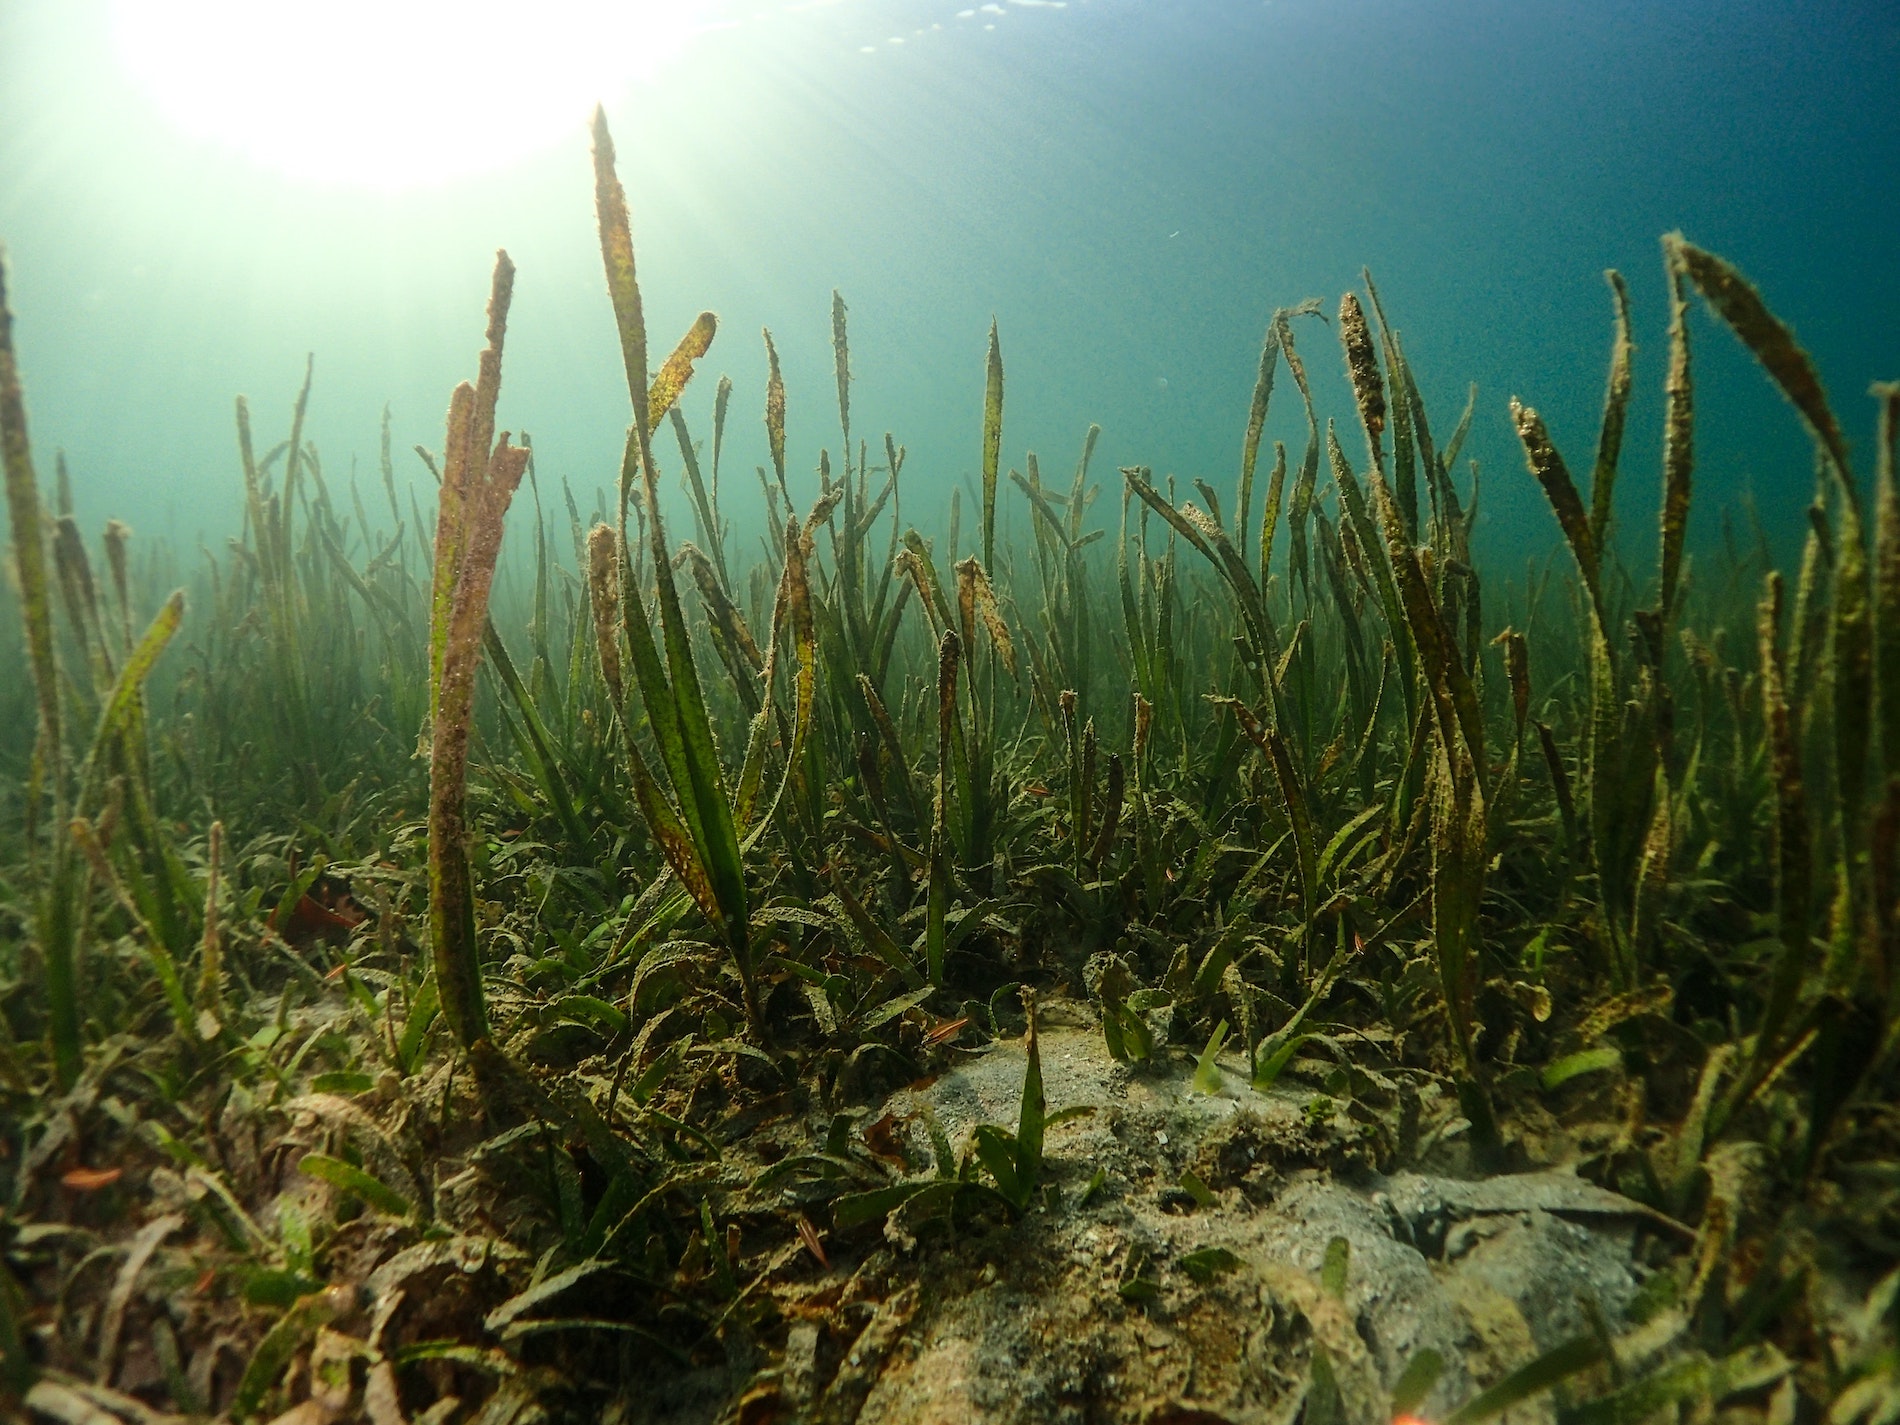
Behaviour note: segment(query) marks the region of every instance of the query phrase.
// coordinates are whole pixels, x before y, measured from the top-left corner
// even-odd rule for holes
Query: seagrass
[[[7,300],[5,265],[0,260],[0,453],[4,458],[14,569],[20,589],[21,609],[39,716],[39,745],[37,757],[47,771],[55,802],[55,822],[62,820],[65,797],[63,737],[57,687],[51,602],[42,511],[30,446],[19,365],[12,337],[12,313]]]
[[[245,404],[231,483],[242,535],[203,559],[191,616],[121,525],[93,546],[63,468],[50,510],[32,485],[10,344],[7,452],[23,633],[1,744],[21,769],[27,836],[0,889],[31,947],[8,993],[0,1094],[32,1092],[133,1168],[92,1228],[160,1167],[187,1184],[195,1215],[149,1254],[178,1282],[212,1242],[247,1411],[294,1410],[346,1320],[341,1243],[386,1243],[454,1270],[471,1240],[487,1255],[419,1345],[401,1315],[371,1365],[411,1419],[453,1378],[471,1409],[607,1411],[623,1341],[716,1374],[744,1343],[749,1411],[789,1413],[788,1321],[819,1329],[824,1368],[855,1339],[821,1294],[901,1238],[877,1289],[937,1270],[961,1241],[1023,1245],[1117,1183],[1075,1181],[1039,1082],[1050,1004],[1132,1071],[1298,1093],[1311,1143],[1393,1172],[1431,1142],[1480,1170],[1590,1133],[1585,1171],[1674,1226],[1643,1250],[1660,1312],[1641,1331],[1607,1319],[1472,1398],[1467,1421],[1565,1380],[1578,1420],[1628,1420],[1666,1404],[1739,1419],[1787,1381],[1794,1418],[1829,1419],[1831,1383],[1879,1379],[1864,1352],[1836,1371],[1812,1352],[1823,1318],[1785,1241],[1868,1244],[1885,1228],[1900,981],[1900,540],[1895,387],[1876,388],[1877,449],[1866,511],[1814,364],[1733,267],[1672,236],[1660,394],[1632,382],[1637,310],[1615,272],[1603,409],[1585,490],[1532,404],[1471,395],[1440,444],[1408,343],[1372,275],[1337,304],[1341,358],[1366,456],[1322,414],[1294,329],[1315,300],[1274,309],[1233,410],[1238,468],[1122,467],[1102,505],[1090,461],[1140,433],[1085,424],[1073,470],[1005,444],[999,323],[991,323],[968,489],[922,520],[959,465],[874,425],[841,291],[828,304],[837,422],[787,423],[802,377],[765,335],[764,430],[735,433],[710,312],[652,369],[630,213],[603,116],[594,128],[597,230],[629,402],[617,484],[558,475],[496,428],[510,274],[498,263],[479,373],[453,397],[445,442],[405,497],[382,422],[379,502],[308,439],[309,367],[282,438],[254,442]],[[1784,589],[1763,530],[1706,517],[1721,471],[1697,470],[1688,306],[1704,299],[1790,399],[1819,454],[1797,588]],[[889,1093],[1025,1031],[1038,1045],[1015,1129],[979,1124],[964,1141],[873,1113]],[[1555,524],[1521,583],[1487,559],[1467,442],[1505,410]],[[0,1253],[0,1339],[52,1280],[88,1322],[109,1272],[11,1264],[75,1241],[65,1220]],[[303,1132],[295,1210],[260,1214],[241,1134]],[[58,749],[40,732],[30,591],[43,603]],[[721,472],[756,444],[762,509],[721,508]],[[1316,1419],[1337,1396],[1296,1323],[1285,1339]],[[1622,465],[1626,435],[1659,414],[1665,440],[1644,489]],[[1617,538],[1617,498],[1662,497],[1656,543]],[[47,1180],[10,1199],[22,1223],[64,1191]],[[502,518],[524,477],[533,495],[501,555]],[[1352,1256],[1328,1248],[1324,1300],[1344,1288]],[[1008,1007],[1016,982],[1040,993],[1042,1027]],[[1220,1291],[1164,1261],[1161,1291]],[[1424,1399],[1423,1366],[1371,1413]],[[1283,362],[1300,408],[1271,407]],[[1149,1307],[1109,1284],[1117,1321]]]
[[[459,385],[451,398],[439,496],[431,622],[431,729],[429,823],[429,896],[432,961],[445,1019],[465,1048],[487,1037],[488,1026],[466,839],[466,776],[477,667],[488,622],[488,600],[500,551],[505,515],[527,465],[528,451],[495,432],[503,349],[515,271],[504,251],[497,254],[489,304],[487,343],[479,359],[477,383]]]
[[[981,475],[982,483],[982,557],[986,567],[995,567],[994,536],[997,486],[1000,455],[1004,390],[1004,372],[996,320],[992,319],[988,342],[983,421]]]

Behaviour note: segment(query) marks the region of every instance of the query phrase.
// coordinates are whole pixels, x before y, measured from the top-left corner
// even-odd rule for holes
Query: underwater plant
[[[82,541],[68,510],[52,526],[50,574],[46,525],[29,440],[4,272],[0,270],[0,449],[3,453],[13,550],[38,713],[38,732],[28,784],[26,844],[56,1086],[70,1090],[82,1071],[80,962],[95,880],[132,904],[148,955],[180,1029],[189,1034],[192,1022],[174,959],[188,944],[189,882],[155,813],[143,694],[145,682],[184,618],[184,591],[173,591],[135,644],[128,623],[116,653]],[[52,588],[55,576],[90,678],[84,695],[63,686],[54,640]],[[95,726],[83,759],[75,767],[69,761],[63,730],[89,702]],[[38,830],[42,799],[51,803],[51,814],[43,839]],[[119,836],[101,836],[93,820],[124,826]],[[114,561],[115,582],[123,597],[122,565]]]
[[[757,996],[755,952],[738,830],[750,818],[759,791],[767,721],[764,710],[755,715],[736,795],[728,787],[713,734],[664,530],[651,435],[676,401],[713,338],[717,322],[704,313],[649,386],[645,322],[635,268],[626,200],[614,170],[614,151],[603,111],[594,117],[594,158],[600,243],[634,412],[621,469],[618,509],[618,592],[622,626],[645,718],[673,791],[670,799],[653,776],[628,723],[635,710],[620,706],[630,776],[641,812],[671,869],[724,939],[741,984],[745,1017],[758,1040],[766,1036]],[[799,713],[790,764],[807,719],[812,674],[810,621],[804,569],[809,535],[793,517],[784,528],[785,562],[771,636],[773,654],[758,675],[769,698],[781,616],[790,618],[797,633],[801,663]],[[640,579],[632,562],[627,520],[637,494],[641,519],[646,528],[661,631],[656,640]],[[600,645],[603,668],[619,662],[605,634]]]
[[[488,312],[488,333],[476,383],[458,385],[450,401],[439,498],[430,614],[431,734],[428,844],[431,945],[443,1013],[458,1040],[467,1048],[488,1033],[466,848],[466,774],[475,680],[506,513],[527,465],[528,450],[510,444],[509,432],[494,433],[514,269],[505,251],[497,254]]]
[[[31,458],[10,318],[0,284],[0,414],[21,635],[0,653],[31,697],[33,746],[0,848],[0,1395],[56,1418],[195,1416],[511,1420],[645,1410],[657,1368],[720,1383],[737,1418],[853,1420],[927,1294],[991,1252],[1053,1273],[1050,1227],[1103,1207],[1214,1221],[1286,1164],[1142,1159],[1162,1186],[1070,1156],[1043,1087],[1098,1054],[1106,1075],[1290,1112],[1298,1162],[1487,1173],[1561,1152],[1641,1235],[1645,1286],[1620,1316],[1586,1303],[1587,1334],[1487,1362],[1448,1419],[1469,1425],[1561,1387],[1566,1422],[1641,1421],[1666,1408],[1851,1422],[1890,1414],[1900,1146],[1888,1107],[1900,1054],[1900,386],[1881,386],[1871,498],[1810,360],[1733,266],[1674,234],[1654,576],[1630,569],[1611,519],[1633,389],[1631,303],[1615,273],[1608,387],[1586,491],[1529,404],[1508,409],[1564,546],[1520,583],[1473,554],[1478,474],[1460,465],[1476,392],[1443,441],[1371,274],[1332,311],[1363,449],[1315,408],[1299,302],[1269,316],[1231,483],[1123,467],[1104,518],[1089,425],[1071,478],[1006,458],[1000,325],[983,351],[979,521],[926,533],[904,516],[905,446],[863,435],[843,296],[830,303],[839,439],[803,462],[786,441],[789,392],[768,332],[758,554],[732,537],[732,381],[716,384],[708,449],[682,403],[719,330],[708,311],[653,370],[626,196],[603,114],[592,145],[598,234],[631,407],[617,481],[591,502],[495,426],[514,267],[497,255],[477,376],[451,397],[433,518],[399,490],[384,417],[380,500],[324,476],[296,398],[288,439],[260,454],[238,404],[242,531],[185,596],[108,525],[101,586],[62,478],[47,509]],[[1794,577],[1740,538],[1692,568],[1688,530],[1695,470],[1690,301],[1698,295],[1790,400],[1817,448],[1817,496]],[[1464,1369],[1428,1347],[1368,1391],[1348,1290],[1375,1268],[1336,1237],[1314,1283],[1282,1272],[1254,1283],[1292,1323],[1274,1382],[1318,1421],[1410,1413]],[[1218,1243],[1164,1257],[1131,1241],[1086,1317],[1119,1329],[1176,1306],[1183,1322],[1261,1265]],[[1014,1130],[976,1118],[951,1135],[918,1096],[969,1068],[1010,1064]],[[1281,369],[1293,380],[1298,459],[1269,435]],[[998,544],[998,506],[1021,497],[1027,533]],[[664,426],[680,454],[675,488],[654,445]],[[410,768],[417,726],[427,727],[427,786]]]

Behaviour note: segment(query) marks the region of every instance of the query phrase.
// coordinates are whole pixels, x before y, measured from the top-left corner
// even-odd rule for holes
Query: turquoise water
[[[1871,444],[1870,380],[1899,376],[1900,10],[1880,3],[1319,3],[1307,0],[1078,0],[963,7],[955,0],[847,0],[799,5],[706,4],[679,50],[618,92],[572,95],[572,126],[495,169],[390,189],[366,172],[300,178],[232,138],[182,133],[126,69],[107,6],[0,3],[0,210],[36,448],[67,451],[84,527],[118,514],[145,535],[221,541],[241,516],[230,401],[246,392],[266,433],[285,423],[307,351],[317,359],[310,428],[328,470],[374,475],[380,412],[391,406],[401,481],[427,484],[411,444],[438,446],[448,390],[472,371],[492,251],[505,245],[520,267],[501,419],[534,435],[543,470],[586,492],[612,483],[628,410],[594,236],[584,116],[599,96],[619,140],[655,345],[664,348],[702,306],[719,312],[722,330],[684,409],[705,436],[718,372],[735,380],[727,479],[765,463],[762,326],[775,332],[790,393],[791,469],[814,487],[819,447],[838,443],[828,309],[834,286],[851,306],[855,430],[907,445],[906,516],[924,524],[979,464],[984,338],[996,315],[1008,374],[1004,462],[1070,470],[1088,421],[1103,425],[1097,472],[1136,462],[1231,489],[1262,330],[1274,306],[1337,295],[1369,264],[1441,422],[1454,419],[1468,381],[1480,387],[1470,451],[1485,467],[1483,549],[1515,559],[1556,532],[1511,440],[1504,404],[1513,393],[1542,408],[1574,466],[1588,466],[1610,329],[1603,267],[1629,274],[1637,324],[1637,409],[1622,487],[1627,532],[1652,510],[1665,312],[1657,237],[1673,227],[1740,264],[1812,349],[1860,452]],[[1784,548],[1798,528],[1812,467],[1797,427],[1725,333],[1698,319],[1701,419],[1696,537],[1712,534],[1718,506],[1752,490]],[[1334,336],[1311,322],[1301,331],[1326,412],[1349,412]],[[347,70],[284,91],[282,103],[353,108]],[[505,85],[514,44],[498,33],[495,61],[466,82]],[[1276,402],[1269,436],[1303,440],[1291,394]]]

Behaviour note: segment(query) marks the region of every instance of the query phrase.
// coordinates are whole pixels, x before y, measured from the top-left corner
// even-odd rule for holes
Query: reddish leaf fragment
[[[801,1241],[819,1263],[824,1270],[830,1271],[830,1264],[822,1244],[814,1228],[808,1218],[802,1213],[796,1216],[797,1228]]]
[[[967,1016],[944,1022],[931,1029],[925,1036],[927,1043],[933,1047],[947,1043],[955,1039],[970,1022],[970,1018]]]
[[[92,1168],[80,1167],[67,1171],[61,1178],[62,1185],[75,1191],[88,1193],[98,1191],[119,1181],[123,1174],[123,1169],[119,1167],[105,1168]]]

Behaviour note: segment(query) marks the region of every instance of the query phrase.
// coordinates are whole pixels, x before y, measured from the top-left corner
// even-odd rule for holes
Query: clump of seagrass
[[[1589,599],[1591,691],[1585,782],[1598,887],[1598,927],[1609,947],[1613,984],[1631,989],[1652,972],[1661,943],[1662,902],[1695,768],[1672,752],[1673,697],[1664,675],[1665,636],[1680,608],[1694,461],[1694,409],[1687,308],[1691,288],[1745,345],[1801,417],[1816,448],[1820,491],[1835,491],[1834,519],[1817,496],[1794,618],[1795,658],[1783,659],[1783,578],[1768,570],[1758,621],[1764,753],[1774,800],[1774,884],[1779,947],[1768,966],[1761,1015],[1752,1035],[1708,1060],[1686,1151],[1663,1186],[1665,1203],[1679,1211],[1694,1193],[1700,1159],[1808,1044],[1817,1045],[1801,1172],[1810,1169],[1849,1098],[1889,1070],[1897,1057],[1894,922],[1900,914],[1895,832],[1900,817],[1900,639],[1900,520],[1893,518],[1893,397],[1882,386],[1874,558],[1869,561],[1862,494],[1852,474],[1845,440],[1810,359],[1743,276],[1724,260],[1671,233],[1662,242],[1671,300],[1657,606],[1631,615],[1639,637],[1619,656],[1603,582],[1610,495],[1629,392],[1627,299],[1622,279],[1611,272],[1617,330],[1589,509],[1535,411],[1513,401],[1512,414],[1531,470],[1549,498]],[[1816,965],[1823,915],[1837,946],[1831,964]],[[1810,756],[1824,775],[1812,806],[1802,764]],[[1839,864],[1823,888],[1815,850],[1832,850]],[[1805,670],[1814,670],[1832,700],[1802,695]],[[1826,565],[1832,598],[1817,587]]]
[[[514,268],[506,252],[498,252],[488,310],[487,342],[474,386],[464,382],[455,389],[449,410],[437,523],[431,609],[431,731],[429,837],[430,916],[434,967],[444,1015],[460,1043],[467,1047],[486,1037],[487,1028],[474,917],[474,901],[466,850],[466,776],[475,680],[506,512],[527,466],[528,451],[494,429]]]
[[[62,512],[52,528],[53,563],[72,630],[86,654],[90,700],[78,701],[79,679],[64,677],[58,661],[48,560],[48,530],[31,454],[4,277],[0,267],[0,444],[27,643],[38,708],[36,751],[26,799],[33,931],[42,965],[55,1080],[63,1090],[79,1079],[84,1053],[80,988],[81,954],[87,935],[93,878],[116,889],[133,850],[155,862],[166,854],[162,831],[154,814],[144,727],[143,687],[147,676],[183,621],[183,592],[173,592],[136,645],[128,642],[121,662],[112,658],[84,545],[69,514]],[[149,958],[182,1031],[190,1024],[173,957],[183,944],[162,928],[180,923],[157,896],[138,918]],[[89,712],[96,712],[94,731],[83,760],[70,764],[61,730]],[[94,831],[94,819],[124,822],[115,865]],[[39,845],[40,804],[50,796],[53,811],[44,848]],[[115,582],[121,582],[124,531],[107,538],[120,552],[113,560]]]
[[[67,808],[57,671],[41,506],[27,431],[23,396],[11,334],[11,314],[6,299],[4,267],[0,267],[0,451],[3,455],[9,515],[30,660],[38,703],[39,723],[34,761],[36,777],[51,783],[56,827],[66,819]],[[77,1075],[80,1045],[68,893],[57,884],[41,900],[38,928],[45,959],[49,1010],[59,1083],[68,1087]],[[29,796],[29,818],[37,808],[38,796]]]
[[[614,148],[603,112],[595,112],[594,155],[599,236],[633,410],[620,473],[618,539],[597,533],[590,558],[590,592],[598,612],[615,582],[634,688],[613,690],[635,800],[669,868],[724,941],[740,983],[745,1018],[755,1039],[767,1038],[757,986],[754,934],[741,839],[754,817],[769,823],[799,762],[812,712],[816,656],[807,568],[812,530],[829,517],[839,497],[822,498],[802,530],[795,517],[786,522],[784,561],[759,694],[736,787],[730,786],[715,741],[663,525],[651,435],[679,397],[716,333],[716,318],[703,312],[650,382],[645,325],[626,198],[614,169]],[[759,806],[777,643],[787,625],[798,653],[796,711],[783,776],[770,803]],[[637,486],[642,500],[658,631],[633,565],[626,521]],[[631,696],[635,688],[672,796],[656,777],[633,731]],[[775,377],[767,405],[768,429],[783,491],[783,391]],[[603,678],[620,665],[616,636],[596,623]],[[599,571],[598,561],[616,555],[616,580]]]
[[[11,334],[12,317],[6,299],[5,268],[0,265],[0,453],[4,458],[8,509],[30,661],[38,700],[39,726],[36,762],[42,771],[62,765],[60,710],[58,700],[51,606],[41,508],[26,425],[23,394]],[[56,774],[52,778],[57,813],[64,812],[64,785]]]

